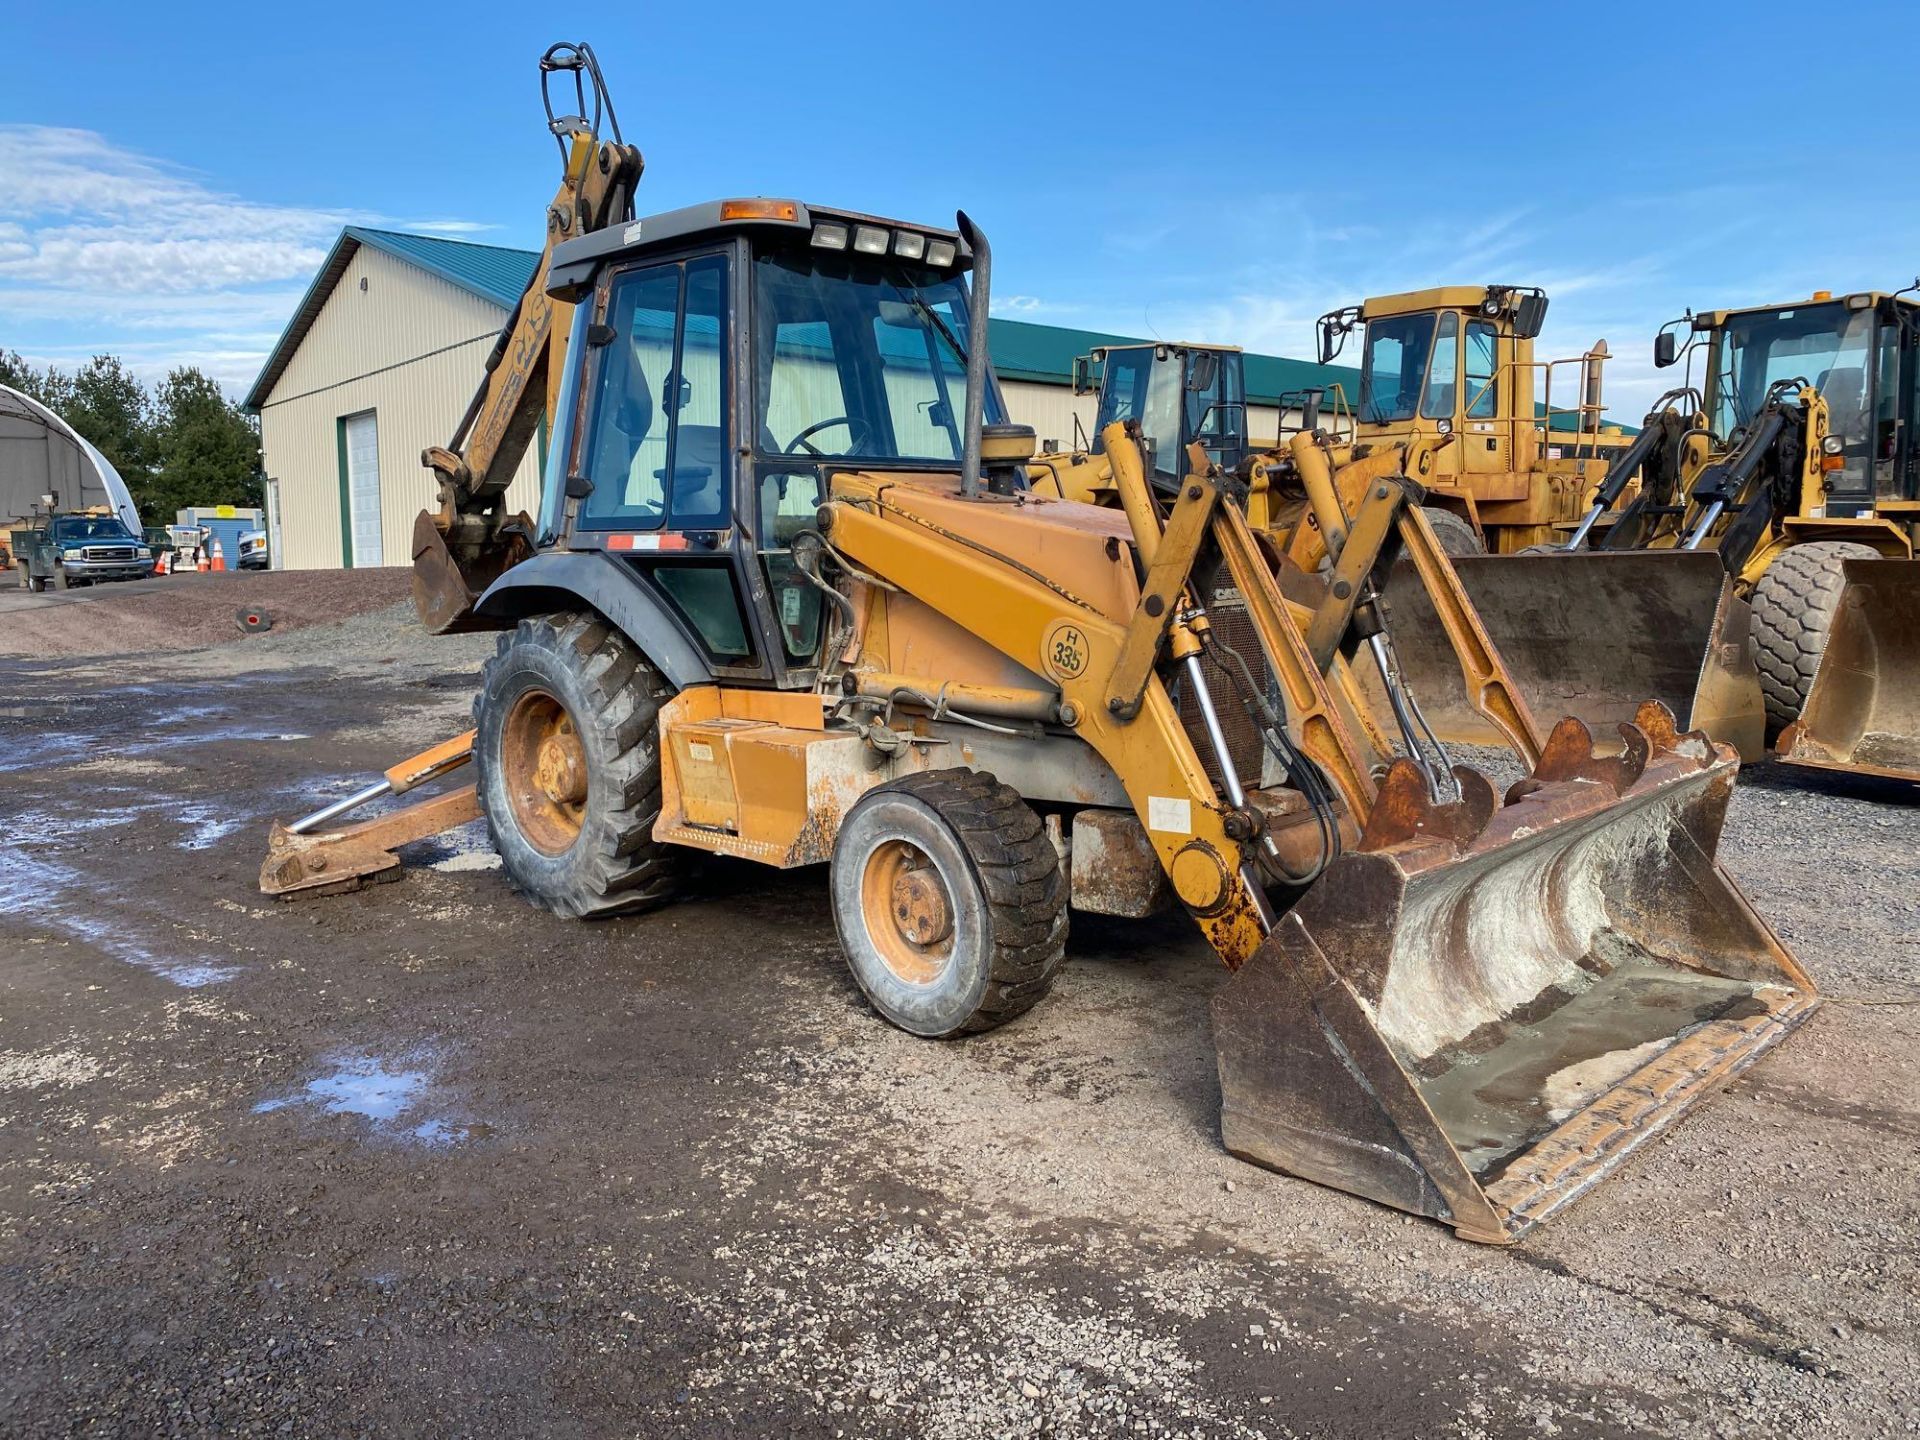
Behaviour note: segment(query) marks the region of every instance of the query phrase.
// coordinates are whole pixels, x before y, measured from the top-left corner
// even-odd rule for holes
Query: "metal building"
[[[435,494],[420,451],[449,440],[480,379],[485,358],[538,262],[533,252],[350,226],[341,233],[245,400],[259,419],[267,485],[268,528],[275,567],[299,569],[408,565],[413,519]],[[1128,337],[994,318],[988,340],[1011,418],[1032,426],[1043,442],[1070,444],[1093,424],[1093,399],[1071,394],[1072,361],[1100,346],[1141,342]],[[1357,371],[1250,353],[1245,363],[1250,435],[1276,434],[1279,397],[1288,392],[1338,381],[1357,394]],[[520,467],[508,495],[509,508],[536,511],[545,439]]]

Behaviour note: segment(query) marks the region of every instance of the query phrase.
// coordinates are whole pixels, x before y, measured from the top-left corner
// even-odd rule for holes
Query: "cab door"
[[[717,674],[740,680],[767,677],[771,669],[747,599],[752,593],[734,507],[736,462],[730,389],[733,380],[729,253],[721,250],[632,266],[613,273],[601,288],[587,340],[592,357],[583,380],[564,491],[573,507],[568,540],[575,549],[600,548],[629,565],[676,617]]]
[[[1490,477],[1511,475],[1514,470],[1513,417],[1503,414],[1501,389],[1505,378],[1500,361],[1501,336],[1495,322],[1471,316],[1464,322],[1461,367],[1460,415],[1456,420],[1457,444],[1462,448],[1462,466],[1468,475]],[[1520,498],[1491,494],[1486,498]]]

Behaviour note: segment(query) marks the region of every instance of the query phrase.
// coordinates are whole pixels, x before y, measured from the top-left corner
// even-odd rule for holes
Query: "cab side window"
[[[1468,418],[1494,418],[1498,415],[1497,332],[1493,324],[1475,319],[1467,324],[1465,384],[1469,405]]]
[[[604,320],[612,338],[601,348],[589,395],[585,463],[580,468],[593,485],[581,511],[582,527],[596,529],[719,529],[729,524],[729,455],[725,431],[725,261],[715,256],[624,272],[614,280]]]
[[[1449,310],[1440,317],[1432,352],[1432,357],[1421,407],[1422,417],[1452,419],[1456,403],[1458,360],[1458,316]]]

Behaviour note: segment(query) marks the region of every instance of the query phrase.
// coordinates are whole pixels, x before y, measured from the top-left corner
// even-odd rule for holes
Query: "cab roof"
[[[1920,311],[1920,296],[1875,291],[1840,293],[1817,291],[1808,297],[1775,303],[1699,312],[1696,316],[1696,328],[1701,328],[1701,322],[1708,326],[1717,326],[1734,316],[1763,315],[1816,304],[1840,303],[1852,310],[1868,310],[1888,301]]]
[[[598,268],[613,259],[647,254],[700,239],[750,232],[785,232],[797,239],[811,235],[817,225],[863,226],[949,242],[954,248],[956,260],[949,268],[957,273],[971,268],[972,253],[955,229],[896,220],[782,198],[744,197],[713,200],[607,227],[558,244],[553,251],[547,283],[548,292],[561,300],[576,298]]]
[[[1361,308],[1362,320],[1369,320],[1390,316],[1439,309],[1476,309],[1484,303],[1491,287],[1483,285],[1459,286],[1436,287],[1365,299]]]

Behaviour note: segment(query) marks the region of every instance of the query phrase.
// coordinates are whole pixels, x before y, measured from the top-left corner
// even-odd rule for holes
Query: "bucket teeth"
[[[1418,839],[1441,840],[1463,853],[1489,824],[1498,806],[1494,787],[1484,774],[1462,765],[1452,770],[1461,792],[1457,800],[1437,803],[1431,796],[1424,776],[1408,759],[1396,759],[1381,784],[1358,848],[1362,851],[1377,851]]]
[[[1717,760],[1716,746],[1702,731],[1680,732],[1671,711],[1661,702],[1648,700],[1639,706],[1633,722],[1618,725],[1621,747],[1619,754],[1597,754],[1591,733],[1581,720],[1568,715],[1556,724],[1531,775],[1511,787],[1505,799],[1510,805],[1553,783],[1582,782],[1606,786],[1615,796],[1623,796],[1641,780],[1651,763],[1672,758],[1693,763],[1685,768],[1700,769]]]
[[[1616,796],[1623,794],[1641,777],[1653,750],[1648,736],[1636,723],[1619,725],[1624,749],[1617,755],[1596,754],[1592,734],[1581,720],[1568,715],[1554,726],[1530,778],[1529,790],[1548,784],[1579,781],[1607,785]]]

